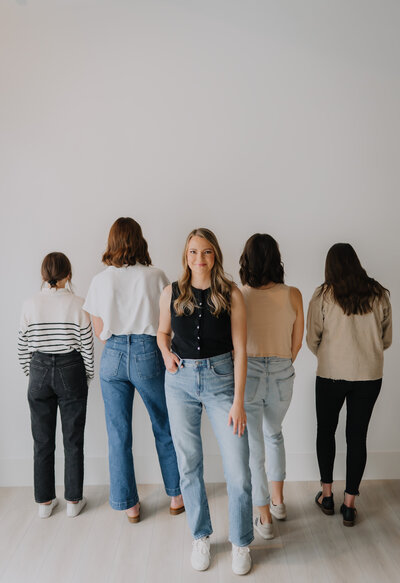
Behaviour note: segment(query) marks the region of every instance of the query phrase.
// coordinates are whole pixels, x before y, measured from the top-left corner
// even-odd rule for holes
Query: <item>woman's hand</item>
[[[164,361],[165,366],[168,372],[173,373],[175,373],[180,365],[180,361],[179,357],[172,352],[170,350],[169,352],[165,351],[162,354]]]
[[[234,402],[230,410],[228,418],[228,425],[233,424],[233,433],[236,434],[236,432],[240,438],[243,435],[245,430],[247,421],[245,409],[243,404],[239,404]]]

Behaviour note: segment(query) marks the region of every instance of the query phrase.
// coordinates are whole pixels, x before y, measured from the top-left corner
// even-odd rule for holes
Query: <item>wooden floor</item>
[[[0,488],[0,583],[223,583],[240,580],[231,572],[230,545],[227,541],[228,525],[227,498],[224,484],[209,484],[207,488],[214,531],[212,538],[212,562],[208,571],[201,573],[193,571],[190,565],[191,538],[185,515],[170,517],[168,510],[169,501],[160,486],[148,485],[139,487],[143,520],[138,524],[129,524],[123,512],[112,511],[108,505],[108,488],[104,486],[86,487],[88,505],[81,515],[74,519],[67,518],[61,488],[57,493],[61,503],[48,520],[38,519],[31,488]],[[344,527],[339,513],[330,518],[322,514],[315,505],[314,496],[318,488],[317,482],[288,482],[285,487],[288,518],[285,522],[275,521],[276,538],[266,542],[256,534],[252,545],[253,569],[245,579],[247,583],[326,582],[373,583],[400,582],[400,480],[363,481],[361,496],[357,499],[358,523],[353,529]],[[343,482],[335,482],[336,511],[342,498]]]

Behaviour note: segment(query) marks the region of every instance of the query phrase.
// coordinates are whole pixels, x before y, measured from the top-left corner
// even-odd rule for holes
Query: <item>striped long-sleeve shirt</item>
[[[53,288],[45,287],[32,298],[24,302],[21,315],[18,339],[18,357],[24,373],[29,376],[30,362],[33,352],[37,351],[54,354],[68,353],[75,350],[81,353],[84,362],[87,378],[94,378],[94,349],[92,328],[89,315],[82,308],[84,300],[64,288]]]

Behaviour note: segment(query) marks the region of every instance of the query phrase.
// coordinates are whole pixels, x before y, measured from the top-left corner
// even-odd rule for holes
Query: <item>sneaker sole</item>
[[[273,533],[270,535],[266,535],[259,530],[255,525],[254,528],[258,533],[264,540],[270,540],[274,538],[275,538],[275,534]]]

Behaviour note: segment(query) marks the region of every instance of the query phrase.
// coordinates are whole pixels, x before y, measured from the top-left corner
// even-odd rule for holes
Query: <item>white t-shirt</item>
[[[106,340],[112,335],[147,334],[155,336],[157,332],[159,319],[159,301],[162,290],[169,282],[163,271],[153,266],[136,265],[132,266],[117,267],[109,266],[102,272],[96,275],[91,282],[83,309],[93,315],[101,318],[104,325],[100,336],[101,340]]]

